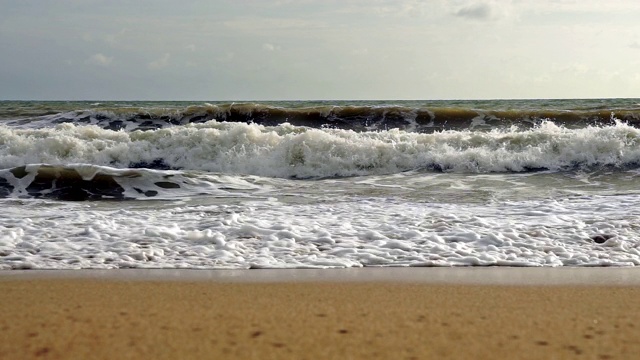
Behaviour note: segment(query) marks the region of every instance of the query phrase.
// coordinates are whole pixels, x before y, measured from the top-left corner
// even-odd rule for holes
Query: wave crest
[[[64,123],[71,123],[79,125],[95,125],[103,129],[132,131],[137,130],[153,130],[190,124],[204,123],[213,120],[224,122],[251,123],[267,126],[277,126],[285,123],[314,128],[330,128],[359,131],[371,131],[397,129],[414,132],[427,133],[445,130],[460,130],[464,129],[487,130],[517,126],[522,129],[532,128],[545,121],[552,121],[557,124],[570,128],[613,125],[613,116],[632,125],[640,124],[640,114],[637,109],[621,109],[545,110],[536,109],[518,110],[501,109],[495,110],[478,110],[466,108],[446,107],[416,107],[396,105],[328,105],[290,108],[271,105],[250,103],[208,104],[178,108],[163,108],[109,107],[65,112],[21,119],[6,120],[2,123],[10,126],[24,128],[39,128],[50,127]]]
[[[125,132],[101,129],[95,126],[58,125],[55,129],[20,129],[0,127],[0,168],[12,168],[30,164],[46,163],[56,165],[80,163],[119,168],[144,168],[192,170],[228,174],[242,174],[284,178],[313,178],[394,173],[415,170],[485,173],[498,172],[517,172],[537,170],[570,170],[599,167],[633,167],[640,163],[640,130],[619,122],[612,126],[569,129],[547,121],[527,131],[515,128],[482,132],[465,130],[420,134],[397,130],[369,132],[360,132],[332,129],[310,129],[286,124],[270,127],[253,124],[224,123],[211,121],[202,124],[148,131]]]

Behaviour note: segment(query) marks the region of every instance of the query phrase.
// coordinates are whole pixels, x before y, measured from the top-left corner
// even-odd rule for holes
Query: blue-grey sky
[[[121,100],[247,100],[322,99],[446,99],[640,97],[640,5],[634,0],[292,0],[268,1],[248,0],[0,0],[0,99]]]

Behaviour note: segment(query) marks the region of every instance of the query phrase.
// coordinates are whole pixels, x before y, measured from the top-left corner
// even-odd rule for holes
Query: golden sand
[[[0,359],[330,359],[497,359],[633,359],[640,354],[640,287],[570,286],[512,286],[297,282],[289,283],[228,283],[200,281],[148,281],[77,279],[4,279],[0,279]]]

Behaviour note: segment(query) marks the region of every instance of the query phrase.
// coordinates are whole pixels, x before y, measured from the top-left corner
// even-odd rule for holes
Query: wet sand
[[[635,272],[609,272],[605,269],[586,269],[574,273],[560,270],[524,272],[505,269],[486,271],[478,269],[465,278],[458,270],[445,271],[409,269],[416,279],[398,276],[405,270],[361,270],[354,272],[265,271],[215,272],[164,271],[92,272],[0,272],[0,359],[135,358],[165,359],[188,358],[252,359],[389,358],[399,359],[484,358],[539,359],[543,358],[630,359],[640,352],[640,288]],[[551,286],[536,282],[549,275]],[[481,273],[483,280],[472,280]],[[607,277],[619,280],[606,282]],[[390,281],[395,276],[402,280]]]

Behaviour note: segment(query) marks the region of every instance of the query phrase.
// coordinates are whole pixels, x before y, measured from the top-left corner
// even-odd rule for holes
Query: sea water
[[[429,101],[352,101],[232,103],[127,102],[0,102],[0,269],[147,268],[205,268],[209,269],[354,267],[371,266],[632,266],[640,263],[640,101],[632,99],[595,100]]]

